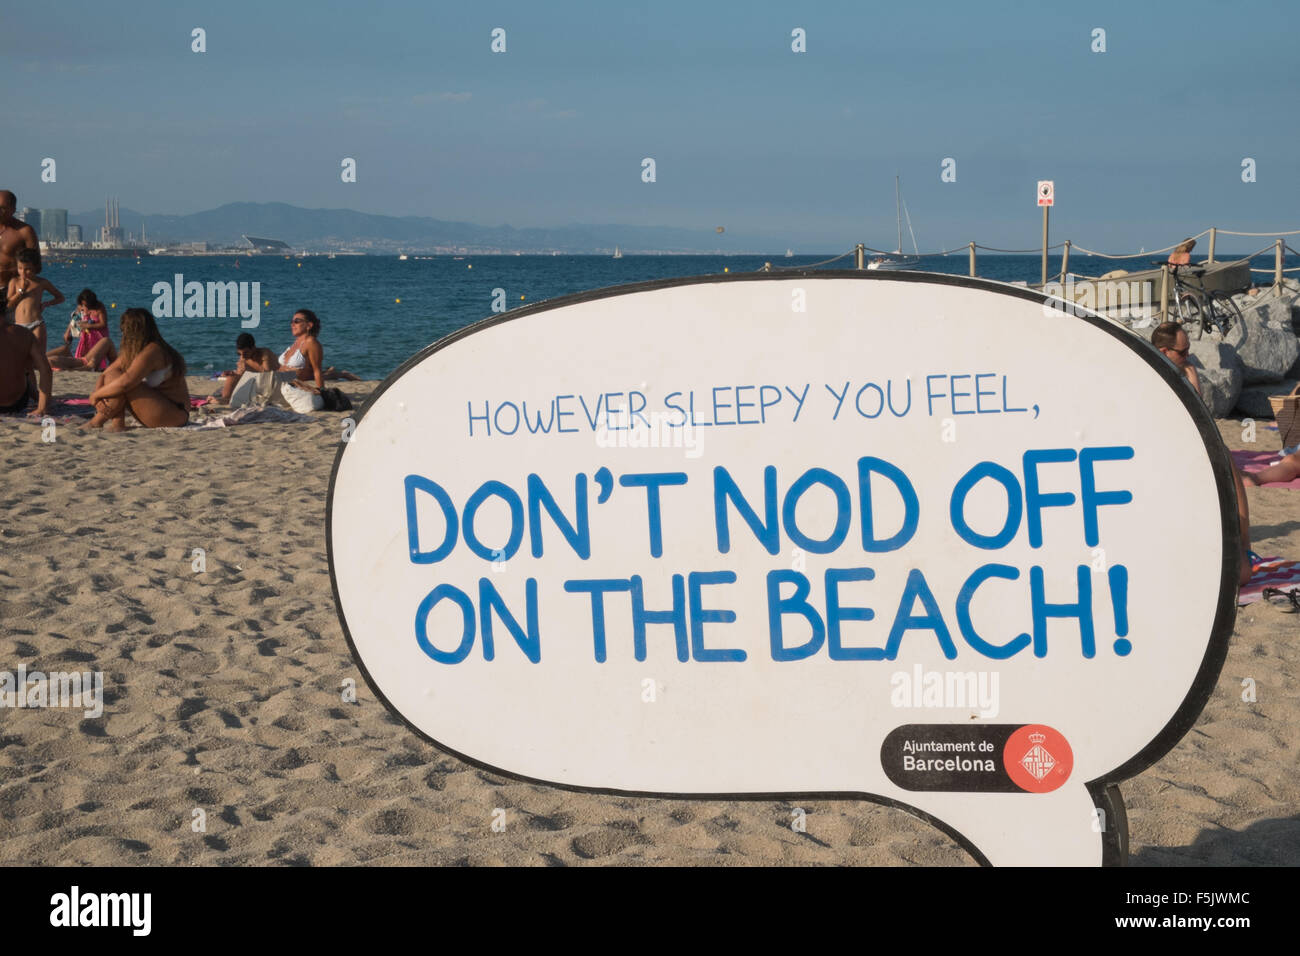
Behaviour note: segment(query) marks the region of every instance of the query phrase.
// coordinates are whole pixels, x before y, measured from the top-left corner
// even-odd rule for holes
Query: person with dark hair
[[[308,309],[301,309],[294,313],[291,328],[299,338],[279,358],[282,368],[296,370],[299,380],[304,381],[309,378],[315,378],[314,372],[305,375],[307,367],[304,363],[309,362],[311,357],[305,355],[297,348],[303,338],[309,338],[314,341],[317,350],[316,361],[323,362],[323,350],[317,338],[321,324],[314,312]],[[317,388],[323,387],[323,381],[345,380],[360,381],[360,376],[331,366],[320,371]],[[302,333],[302,326],[298,324],[300,317],[306,325],[306,333]]]
[[[1189,362],[1190,348],[1190,340],[1180,324],[1173,322],[1165,322],[1154,329],[1151,336],[1151,342],[1179,371],[1190,383],[1199,396],[1201,391],[1198,373],[1193,365]]]
[[[38,261],[37,272],[39,272],[39,241],[35,231],[31,226],[15,218],[17,203],[15,194],[8,190],[0,190],[0,283],[7,284],[17,273],[16,256],[20,249],[31,249],[36,253]]]
[[[6,292],[6,308],[12,315],[13,321],[36,336],[42,352],[46,351],[47,345],[46,330],[42,312],[45,308],[58,305],[65,301],[63,294],[49,281],[39,276],[40,258],[34,250],[23,248],[17,254],[17,274],[8,284]],[[44,298],[47,291],[53,298],[48,300]]]
[[[1189,361],[1190,342],[1181,325],[1173,322],[1165,322],[1152,331],[1151,343],[1167,360],[1171,362],[1191,385],[1199,398],[1201,394],[1199,378],[1195,369]],[[1249,509],[1245,492],[1243,475],[1235,464],[1230,461],[1236,494],[1241,546],[1241,565],[1239,583],[1244,585],[1249,582],[1253,572],[1250,543]]]
[[[64,345],[50,351],[47,355],[51,365],[55,370],[105,370],[117,357],[117,351],[108,335],[107,309],[91,289],[83,289],[77,298],[77,310],[63,335]],[[79,336],[73,353],[72,339],[75,335]]]
[[[291,407],[300,412],[319,410],[324,406],[319,392],[324,388],[323,361],[323,348],[317,337],[322,323],[310,309],[299,309],[292,315],[291,330],[295,337],[294,343],[279,356],[279,364],[282,369],[293,373],[293,379],[284,383],[282,394]]]
[[[146,309],[130,308],[121,317],[122,344],[119,356],[100,377],[90,399],[96,414],[85,426],[119,432],[126,428],[125,415],[128,410],[144,427],[181,427],[189,421],[190,398],[185,378],[186,364],[179,352],[165,341],[158,329],[153,315]]]
[[[221,372],[222,390],[211,396],[214,402],[229,405],[233,391],[246,372],[256,373],[277,371],[280,367],[275,354],[269,349],[257,346],[253,335],[246,332],[238,335],[235,343],[239,359],[235,369]]]

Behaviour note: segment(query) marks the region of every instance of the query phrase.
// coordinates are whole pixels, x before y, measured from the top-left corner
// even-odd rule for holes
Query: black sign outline
[[[1213,692],[1226,658],[1235,621],[1241,545],[1237,520],[1236,493],[1228,454],[1211,414],[1163,356],[1139,338],[1093,312],[1023,287],[963,276],[907,271],[880,273],[870,270],[788,270],[780,272],[729,273],[662,279],[605,287],[545,300],[484,318],[441,338],[405,361],[376,388],[354,419],[356,428],[381,395],[407,372],[448,346],[487,328],[580,303],[683,286],[744,282],[841,279],[916,283],[974,289],[1034,302],[1088,323],[1121,342],[1164,379],[1194,421],[1214,474],[1219,494],[1224,561],[1215,616],[1205,654],[1184,699],[1162,729],[1145,746],[1118,767],[1084,784],[1099,815],[1104,866],[1125,865],[1128,857],[1127,816],[1118,784],[1155,764],[1177,745],[1195,724]],[[680,793],[587,787],[525,776],[487,763],[448,747],[419,729],[387,699],[369,673],[353,639],[342,608],[335,571],[332,520],[336,474],[350,443],[342,440],[331,470],[326,507],[326,550],[335,609],[352,657],[375,697],[415,735],[468,765],[516,781],[553,787],[576,793],[712,801],[856,800],[891,807],[928,822],[954,840],[982,866],[993,865],[974,843],[950,824],[917,807],[883,795],[852,791],[733,793]]]

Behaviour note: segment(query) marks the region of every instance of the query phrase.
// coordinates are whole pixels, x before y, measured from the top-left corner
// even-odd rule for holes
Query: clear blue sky
[[[380,2],[234,3],[143,2],[10,5],[0,42],[9,83],[0,177],[24,205],[91,210],[111,194],[145,214],[194,212],[232,201],[269,201],[525,227],[580,222],[727,228],[727,241],[753,248],[749,237],[781,237],[803,250],[845,248],[854,241],[893,246],[896,171],[923,250],[967,242],[1028,248],[1040,240],[1035,180],[1056,180],[1053,236],[1108,251],[1155,248],[1211,225],[1248,230],[1300,228],[1300,72],[1295,66],[1300,3],[864,3],[480,3]],[[358,160],[358,183],[340,182],[341,158]],[[207,53],[190,52],[192,28],[207,29]],[[40,182],[40,162],[56,158],[58,182]],[[1257,183],[1241,182],[1242,158],[1257,160]],[[507,53],[489,51],[494,27],[506,29]],[[957,160],[957,182],[939,181],[944,157]],[[807,30],[807,53],[791,52],[791,30]],[[641,159],[657,162],[657,183],[641,182]],[[1105,29],[1106,53],[1091,52],[1093,28]]]

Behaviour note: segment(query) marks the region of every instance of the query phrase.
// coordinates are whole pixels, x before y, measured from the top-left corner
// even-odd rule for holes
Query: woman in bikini
[[[307,309],[295,311],[291,320],[291,330],[295,336],[294,342],[279,357],[280,370],[294,373],[294,380],[286,384],[284,395],[294,409],[299,411],[318,410],[323,406],[323,402],[319,393],[324,386],[323,349],[317,337],[321,324],[315,313]],[[295,391],[308,394],[294,394]]]
[[[58,370],[72,370],[101,371],[117,360],[117,351],[108,335],[106,309],[91,289],[83,289],[77,298],[78,316],[69,325],[63,336],[64,345],[50,351],[47,356],[52,368]],[[80,330],[80,336],[73,352],[72,340],[75,329]]]
[[[86,427],[118,431],[126,429],[125,415],[128,410],[144,427],[179,427],[188,423],[190,399],[185,378],[186,365],[182,356],[162,338],[150,311],[140,308],[132,308],[123,313],[121,320],[122,347],[117,358],[100,377],[90,400],[96,411]]]

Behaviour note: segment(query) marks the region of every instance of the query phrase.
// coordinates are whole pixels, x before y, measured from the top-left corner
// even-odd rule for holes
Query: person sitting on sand
[[[90,399],[96,414],[85,426],[119,432],[126,428],[125,415],[128,410],[144,427],[181,427],[189,420],[190,398],[185,378],[186,364],[179,352],[164,340],[151,313],[142,307],[125,310],[121,318],[122,351],[100,377]]]
[[[52,373],[44,352],[32,331],[0,318],[0,414],[12,414],[24,411],[29,406],[28,379],[29,373],[35,372],[38,388],[37,406],[30,414],[42,417],[47,415],[52,387]]]
[[[1188,238],[1174,248],[1167,260],[1169,264],[1177,266],[1190,264],[1191,258],[1191,252],[1197,241],[1193,238]]]
[[[75,317],[63,334],[64,345],[49,352],[48,357],[52,368],[62,370],[102,371],[117,359],[117,351],[108,335],[106,308],[91,289],[83,289],[77,299],[79,317]],[[71,341],[78,330],[80,335],[73,353]]]
[[[257,346],[253,335],[249,333],[241,333],[236,340],[236,349],[239,356],[239,360],[234,370],[228,370],[221,373],[223,383],[221,391],[212,396],[213,401],[228,405],[236,386],[246,372],[273,372],[279,370],[280,366],[277,357],[270,349]]]
[[[47,347],[46,330],[42,312],[45,308],[60,305],[66,298],[51,282],[39,276],[40,260],[37,251],[25,248],[17,252],[17,275],[7,284],[6,307],[12,313],[14,323],[35,334],[43,354]],[[51,299],[44,299],[47,292],[51,295]]]
[[[282,368],[298,371],[298,380],[303,381],[312,378],[314,374],[305,374],[305,367],[302,362],[311,361],[311,357],[303,358],[303,354],[298,347],[305,337],[301,333],[301,327],[298,323],[300,317],[304,319],[310,330],[308,334],[311,340],[315,341],[318,351],[314,360],[319,363],[323,360],[323,349],[316,340],[320,327],[320,321],[311,310],[304,309],[295,312],[290,328],[298,338],[280,357],[279,361]],[[361,381],[360,376],[331,366],[320,372],[317,388],[323,387],[323,381],[338,380]]]
[[[306,308],[295,311],[291,320],[291,330],[295,336],[294,342],[278,358],[280,369],[293,373],[294,378],[286,383],[283,392],[284,397],[295,411],[303,412],[322,409],[323,401],[319,393],[324,386],[323,359],[323,348],[317,337],[321,324],[315,313]]]
[[[1179,370],[1200,397],[1201,393],[1199,379],[1196,370],[1189,362],[1190,341],[1179,323],[1167,322],[1160,325],[1152,332],[1151,343]],[[1236,494],[1241,546],[1241,564],[1238,582],[1243,585],[1248,583],[1253,573],[1250,557],[1250,540],[1249,509],[1244,487],[1245,480],[1240,470],[1230,461]]]

